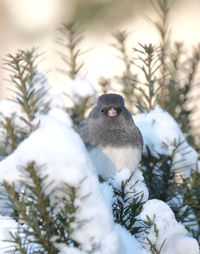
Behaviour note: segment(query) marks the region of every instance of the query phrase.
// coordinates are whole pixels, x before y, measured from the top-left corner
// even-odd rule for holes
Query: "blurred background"
[[[130,34],[128,42],[131,56],[133,48],[139,43],[151,43],[155,44],[159,43],[160,36],[152,21],[156,22],[159,15],[152,6],[156,0],[83,0],[0,0],[0,27],[1,39],[0,50],[1,64],[7,53],[15,53],[17,49],[26,49],[34,46],[39,47],[40,52],[44,52],[44,59],[40,65],[41,71],[47,71],[47,77],[51,85],[57,89],[66,89],[68,78],[57,71],[63,67],[63,62],[58,53],[58,49],[59,45],[56,41],[58,36],[58,28],[61,23],[65,23],[74,20],[78,21],[79,29],[84,32],[84,39],[81,43],[81,47],[85,50],[89,50],[84,57],[84,69],[86,77],[98,88],[98,81],[100,77],[111,78],[118,73],[122,72],[122,63],[116,57],[116,50],[111,45],[113,38],[112,34],[119,30],[125,30]],[[193,48],[199,44],[200,40],[200,0],[171,0],[171,7],[169,17],[170,37],[172,41],[178,41],[183,42],[187,52],[189,55]],[[198,101],[200,93],[200,87],[197,79],[197,83],[192,90],[191,94],[192,98],[190,107],[194,107],[194,112],[192,116],[195,120],[195,124],[199,123],[199,119],[200,107]],[[6,81],[8,73],[1,67],[0,74],[0,99],[9,95],[9,83]]]

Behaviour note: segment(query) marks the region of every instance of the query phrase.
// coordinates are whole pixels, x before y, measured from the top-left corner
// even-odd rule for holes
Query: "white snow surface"
[[[144,178],[140,170],[138,169],[137,169],[133,172],[129,169],[127,168],[125,168],[121,170],[122,171],[116,173],[114,177],[110,179],[111,184],[116,188],[120,190],[121,182],[126,182],[128,179],[128,183],[126,184],[125,191],[129,194],[126,196],[130,198],[130,199],[138,196],[142,197],[141,201],[144,202],[146,202],[147,201],[149,197],[149,193],[145,183],[144,182]]]
[[[7,253],[6,251],[9,247],[9,251],[10,249],[11,243],[7,241],[12,240],[10,233],[14,234],[17,230],[17,226],[18,226],[16,222],[11,218],[7,216],[4,216],[0,215],[0,253]]]
[[[55,88],[50,88],[48,91],[48,92],[45,97],[45,101],[50,103],[49,104],[50,108],[66,108],[70,106],[71,106],[71,102],[68,98],[68,97],[63,94],[63,92]]]
[[[187,142],[180,128],[177,123],[170,114],[159,107],[158,107],[147,113],[143,113],[133,116],[134,121],[136,125],[140,130],[142,134],[144,142],[143,152],[147,154],[146,146],[148,146],[151,152],[154,156],[158,156],[158,154],[172,155],[173,152],[176,147],[175,143],[180,144],[177,150],[176,150],[173,162],[175,163],[173,169],[181,173],[184,178],[189,177],[192,169],[196,169],[198,158],[198,154]]]
[[[115,227],[116,230],[120,236],[123,241],[123,245],[124,244],[121,250],[120,254],[122,253],[131,254],[150,254],[150,252],[142,247],[135,237],[130,234],[127,230],[120,225],[116,224]],[[62,243],[63,244],[57,244],[58,249],[59,247],[60,253],[61,254],[86,254],[86,253],[78,249],[69,247]]]
[[[0,114],[4,117],[11,117],[12,114],[15,113],[18,115],[21,115],[22,114],[19,107],[17,103],[14,103],[13,101],[6,99],[1,99],[0,102]]]
[[[72,92],[71,93],[72,99],[75,104],[78,104],[82,102],[85,98],[90,97],[94,97],[96,94],[96,89],[95,89],[93,84],[88,80],[85,78],[81,78],[83,77],[76,76],[74,80],[72,80],[71,88]]]
[[[59,121],[63,122],[63,123],[67,125],[65,126],[72,127],[73,125],[73,123],[71,118],[68,113],[67,113],[63,110],[61,108],[55,107],[56,108],[52,108],[48,113],[48,115]],[[39,118],[35,120],[37,121],[35,122],[37,122]]]
[[[59,254],[86,254],[86,252],[85,252],[73,247],[70,247],[64,244],[65,243],[59,243],[61,244],[56,244],[56,246],[59,250]]]
[[[48,174],[48,182],[54,181],[53,182],[46,191],[49,192],[53,189],[61,186],[64,181],[74,187],[79,187],[79,195],[76,201],[77,205],[81,205],[77,215],[77,220],[89,221],[81,227],[73,232],[73,238],[80,243],[84,251],[90,251],[93,245],[100,245],[100,249],[92,253],[105,254],[122,254],[121,245],[120,239],[114,228],[111,215],[100,192],[98,180],[86,149],[79,136],[73,129],[68,127],[65,123],[56,119],[48,115],[40,116],[40,127],[31,134],[28,138],[24,140],[12,154],[0,162],[0,181],[6,180],[11,183],[12,182],[16,183],[23,177],[18,167],[25,166],[32,161],[36,161],[38,165],[45,165],[44,169],[40,172],[43,176]],[[86,195],[88,197],[83,199]]]
[[[24,130],[27,130],[27,125],[20,119],[22,118],[27,119],[27,117],[21,110],[19,105],[13,101],[6,99],[1,99],[0,102],[0,122],[1,122],[5,123],[5,119],[12,119],[12,123],[14,123],[16,127],[15,126],[15,130],[19,129],[20,128]],[[7,131],[0,123],[0,144],[4,144],[4,143],[6,140]],[[9,147],[6,148],[9,149]]]
[[[106,201],[106,203],[110,211],[111,214],[112,212],[112,205],[114,202],[114,192],[112,187],[109,183],[108,185],[108,182],[104,182],[100,184],[101,191],[105,201]]]
[[[148,237],[152,244],[154,244],[159,251],[163,243],[164,244],[161,250],[161,254],[189,254],[187,253],[194,254],[199,254],[199,247],[197,241],[193,238],[188,237],[187,234],[188,233],[184,226],[176,221],[174,214],[170,207],[162,201],[154,199],[155,200],[150,200],[145,203],[142,211],[140,217],[143,221],[147,221],[147,216],[155,223],[157,228],[159,232],[158,237],[156,235],[154,229],[152,225],[149,231]],[[146,246],[149,246],[144,238],[142,239],[146,242]]]
[[[45,77],[40,73],[36,71],[36,73],[34,81],[33,80],[34,86],[35,91],[39,91],[42,87],[45,92],[45,96],[43,98],[44,102],[48,102],[51,109],[56,107],[60,108],[64,108],[72,106],[74,102],[74,104],[80,104],[84,101],[83,100],[89,97],[95,97],[96,93],[96,90],[94,86],[90,81],[83,77],[78,76],[78,74],[72,81],[71,79],[65,84],[68,89],[63,88],[63,92],[62,90],[56,87],[53,87]],[[70,94],[70,90],[71,88],[71,92]]]
[[[123,241],[125,246],[126,254],[149,254],[151,253],[147,250],[141,247],[141,246],[134,236],[131,235],[125,228],[118,224],[114,226],[122,238]]]
[[[36,91],[40,91],[41,89],[42,88],[45,93],[44,92],[43,98],[43,102],[45,103],[49,103],[49,107],[52,108],[58,107],[59,108],[64,108],[70,105],[69,99],[65,96],[64,95],[57,87],[53,87],[49,82],[44,75],[36,70],[35,71],[36,75],[34,77],[33,83],[33,87],[35,90]],[[28,89],[30,86],[31,85],[27,83]]]
[[[25,114],[22,112],[20,106],[15,102],[8,99],[1,99],[0,102],[0,116],[4,117],[5,118],[10,118],[12,117],[16,125],[21,127],[24,128],[25,126],[25,125],[21,119],[20,121],[20,117],[26,118]],[[1,129],[1,125],[0,127]]]

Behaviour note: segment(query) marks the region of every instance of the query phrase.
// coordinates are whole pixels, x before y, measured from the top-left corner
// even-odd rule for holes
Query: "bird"
[[[96,169],[99,176],[106,180],[113,176],[124,168],[127,168],[131,170],[135,170],[140,162],[143,148],[143,139],[140,131],[135,124],[131,114],[125,106],[124,99],[120,94],[109,93],[108,94],[104,94],[99,97],[96,105],[89,114],[87,119],[83,120],[77,127],[76,130],[84,142],[89,153],[91,159]]]

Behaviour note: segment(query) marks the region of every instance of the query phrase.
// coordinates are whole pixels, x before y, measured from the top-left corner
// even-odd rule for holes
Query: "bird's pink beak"
[[[109,109],[109,110],[107,114],[109,117],[114,117],[118,115],[118,113],[116,109],[113,108]]]

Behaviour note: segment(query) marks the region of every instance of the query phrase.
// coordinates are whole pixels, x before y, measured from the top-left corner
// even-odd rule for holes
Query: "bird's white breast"
[[[107,146],[108,147],[104,147],[94,148],[89,151],[90,156],[99,174],[105,178],[108,178],[112,176],[118,171],[122,170],[124,168],[129,168],[134,171],[137,167],[141,158],[141,152],[138,148],[134,148],[130,146],[123,147],[119,147]]]

